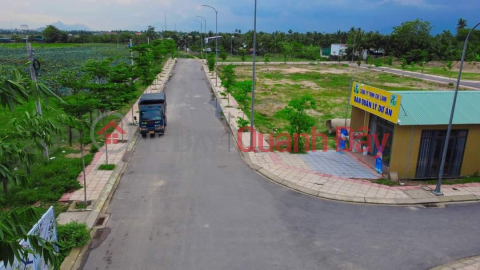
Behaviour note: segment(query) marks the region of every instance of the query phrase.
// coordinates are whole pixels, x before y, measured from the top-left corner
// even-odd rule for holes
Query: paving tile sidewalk
[[[408,204],[474,201],[480,200],[480,183],[449,185],[442,185],[443,196],[436,196],[424,189],[435,189],[435,186],[387,186],[373,183],[369,180],[381,178],[376,172],[355,157],[350,153],[339,154],[334,151],[321,152],[323,151],[311,152],[305,155],[292,154],[285,152],[261,152],[260,146],[256,145],[257,152],[243,152],[244,160],[252,167],[272,180],[286,186],[315,196],[344,201],[383,204]],[[223,98],[220,94],[226,90],[222,87],[215,87],[215,76],[204,64],[204,69],[225,116],[231,115],[229,123],[233,135],[237,140],[238,148],[249,149],[250,132],[238,133],[238,127],[235,120],[239,117],[244,117],[243,112],[236,106],[232,106],[232,100],[229,107],[227,99]],[[264,149],[268,149],[267,141],[262,141]],[[221,85],[220,78],[217,85]]]
[[[106,163],[106,158],[105,149],[103,146],[95,155],[90,165],[86,166],[87,200],[93,201],[98,199],[107,183],[113,172],[111,171],[98,170],[99,165]],[[154,83],[146,89],[144,93],[150,93],[161,92],[169,78],[171,72],[176,61],[170,58],[165,65],[162,73],[157,75],[157,79]],[[113,164],[117,165],[122,159],[126,150],[128,142],[123,143],[119,141],[117,144],[108,144],[108,164]],[[73,192],[64,194],[59,201],[63,202],[80,200],[84,200],[84,189],[82,188]],[[133,123],[132,118],[132,109],[134,115],[137,115],[138,107],[138,99],[136,102],[125,116],[125,120],[124,124],[129,123]],[[128,134],[135,134],[138,128],[138,125],[133,126],[131,125],[127,127],[123,127]],[[77,179],[83,187],[84,182],[83,172],[81,172]],[[123,136],[117,131],[115,133],[120,140]],[[112,153],[111,151],[116,150],[122,148],[120,152]]]
[[[451,262],[447,263],[448,264],[441,265],[431,269],[432,270],[480,270],[480,256],[474,256],[476,257],[471,257]]]

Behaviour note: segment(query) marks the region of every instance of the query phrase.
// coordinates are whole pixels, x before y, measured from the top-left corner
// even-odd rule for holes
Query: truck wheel
[[[146,134],[145,133],[141,133],[142,138],[146,138]]]
[[[167,125],[167,118],[165,116],[165,128]]]

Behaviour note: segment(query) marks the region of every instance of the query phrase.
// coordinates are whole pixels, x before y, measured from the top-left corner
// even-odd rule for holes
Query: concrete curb
[[[477,256],[472,256],[468,257],[458,260],[446,263],[447,264],[440,265],[433,268],[430,269],[432,270],[453,270],[457,269],[458,270],[477,269],[478,265],[480,265],[480,255],[475,255]]]
[[[237,146],[237,149],[245,163],[252,169],[272,181],[289,188],[306,194],[321,198],[326,199],[344,202],[369,204],[378,205],[389,205],[393,206],[410,205],[433,204],[442,203],[471,202],[480,201],[480,197],[472,194],[468,195],[444,196],[417,199],[409,198],[391,198],[359,197],[327,193],[304,187],[296,184],[290,181],[273,174],[267,170],[260,166],[253,164],[248,153],[239,151]],[[202,62],[205,73],[208,83],[213,91],[214,95],[219,99],[218,93],[215,90],[215,88],[212,84],[210,74],[206,68],[203,61]],[[236,134],[231,125],[229,127],[235,142],[237,134]],[[224,108],[220,102],[220,107],[224,112]]]
[[[121,178],[126,170],[128,166],[131,156],[126,155],[128,151],[134,151],[139,137],[139,130],[137,127],[132,140],[128,145],[122,161],[117,164],[102,192],[97,200],[96,200],[92,210],[86,219],[86,223],[89,228],[93,228],[90,234],[92,238],[96,231],[95,224],[98,218],[108,205]],[[74,248],[65,259],[61,266],[60,270],[66,270],[79,269],[82,261],[82,255],[88,250],[91,243],[91,239],[86,245],[80,248]],[[168,70],[166,79],[163,83],[161,90],[163,92],[167,81],[169,80],[171,72],[176,63],[176,59],[173,59],[173,63],[170,69]]]

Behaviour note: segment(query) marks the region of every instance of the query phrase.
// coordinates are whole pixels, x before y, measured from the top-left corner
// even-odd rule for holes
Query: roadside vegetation
[[[82,170],[93,160],[93,155],[99,150],[91,144],[90,131],[93,117],[103,113],[118,112],[124,115],[161,70],[165,61],[175,54],[176,45],[173,40],[153,40],[150,45],[145,44],[132,47],[134,64],[130,65],[130,59],[121,56],[113,57],[109,54],[88,59],[80,49],[81,61],[76,61],[80,57],[72,52],[64,53],[60,44],[46,47],[60,50],[57,57],[43,60],[43,74],[37,69],[38,82],[33,82],[26,72],[28,65],[25,55],[8,63],[8,68],[0,70],[0,166],[0,247],[1,251],[0,260],[8,264],[13,262],[14,258],[21,259],[32,249],[18,245],[19,239],[29,239],[33,249],[40,251],[45,259],[54,269],[58,269],[61,262],[72,247],[84,245],[89,238],[85,225],[71,224],[59,228],[59,235],[60,257],[53,249],[54,243],[47,243],[38,237],[26,235],[30,228],[49,206],[54,206],[56,215],[67,210],[68,204],[57,202],[64,193],[73,191],[82,187],[77,178]],[[108,116],[97,124],[96,130],[111,120],[118,122],[115,116]],[[96,135],[95,139],[102,145],[104,141],[103,135]],[[38,106],[42,106],[42,114],[35,112]],[[112,164],[104,164],[105,169],[113,169]],[[65,239],[60,239],[63,227]],[[45,147],[49,149],[48,156]]]
[[[345,118],[347,99],[351,79],[365,83],[387,90],[434,90],[447,89],[447,85],[423,81],[419,79],[405,77],[387,73],[377,72],[338,64],[321,65],[306,65],[286,66],[282,65],[266,66],[257,66],[256,96],[255,107],[255,126],[260,132],[277,134],[288,131],[291,125],[285,109],[292,100],[299,100],[307,96],[311,96],[315,102],[315,107],[306,109],[306,115],[313,117],[317,131],[327,134],[330,148],[334,148],[335,142],[335,134],[328,134],[325,124],[326,120],[337,118]],[[236,83],[231,89],[231,93],[247,116],[250,116],[251,66],[234,66]],[[225,77],[225,70],[228,66],[220,66],[222,81]]]

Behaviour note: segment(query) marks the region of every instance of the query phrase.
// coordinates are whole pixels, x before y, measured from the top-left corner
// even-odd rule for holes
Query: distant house
[[[331,50],[330,55],[333,56],[345,56],[347,55],[346,51],[348,46],[346,45],[348,44],[331,44]]]
[[[143,34],[140,32],[136,32],[135,35],[140,36]]]

